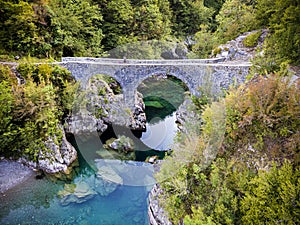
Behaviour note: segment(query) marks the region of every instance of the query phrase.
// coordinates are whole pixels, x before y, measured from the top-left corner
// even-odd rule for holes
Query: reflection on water
[[[175,112],[173,112],[173,114],[169,116],[168,116],[163,120],[158,119],[160,118],[153,118],[146,126],[146,130],[147,131],[142,134],[141,141],[148,146],[153,149],[160,150],[166,150],[170,149],[177,131],[176,118]]]

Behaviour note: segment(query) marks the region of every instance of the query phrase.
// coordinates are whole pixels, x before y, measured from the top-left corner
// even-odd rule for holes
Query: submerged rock
[[[1,159],[0,162],[0,193],[3,193],[19,184],[20,184],[29,178],[35,175],[35,173],[29,168],[23,165],[19,162],[12,161],[3,159]]]
[[[96,175],[95,186],[95,190],[102,196],[106,196],[115,191],[119,185],[123,185],[123,179],[110,167],[106,166],[102,166],[100,167],[99,167]]]
[[[85,182],[81,181],[81,182],[73,184],[66,184],[64,185],[64,189],[58,192],[58,195],[61,199],[61,204],[65,206],[70,204],[71,203],[78,203],[76,204],[82,203],[93,198],[94,196],[98,194]]]

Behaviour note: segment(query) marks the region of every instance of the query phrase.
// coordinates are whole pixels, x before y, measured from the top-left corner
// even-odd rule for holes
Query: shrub
[[[238,151],[239,158],[248,158],[249,154],[256,159],[263,158],[270,160],[282,161],[282,159],[287,158],[293,161],[299,158],[299,151],[300,141],[296,138],[299,134],[300,120],[299,122],[300,112],[300,101],[299,80],[294,83],[287,77],[281,77],[274,75],[270,75],[266,77],[260,76],[250,82],[237,90],[232,92],[226,97],[227,119],[227,144],[226,148],[231,151]]]
[[[247,36],[243,41],[243,45],[246,47],[254,47],[258,44],[258,40],[262,33],[261,31],[257,31],[248,35]]]

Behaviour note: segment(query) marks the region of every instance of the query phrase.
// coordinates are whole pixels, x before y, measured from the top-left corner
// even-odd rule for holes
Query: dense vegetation
[[[270,59],[265,60],[265,64],[270,64],[274,70],[274,61],[278,64],[285,61],[295,64],[299,63],[300,40],[299,36],[300,12],[299,2],[291,0],[277,0],[273,1],[267,0],[144,0],[140,1],[132,0],[29,0],[25,1],[15,0],[0,0],[1,17],[0,22],[0,54],[4,59],[6,55],[13,55],[34,56],[42,58],[58,58],[62,56],[100,56],[119,45],[137,41],[155,40],[181,41],[192,38],[193,42],[188,47],[198,54],[198,56],[203,58],[208,56],[213,48],[220,44],[232,39],[244,32],[256,29],[268,28],[270,33],[264,54]]]
[[[300,209],[300,92],[300,81],[292,82],[288,76],[284,77],[280,74],[272,74],[265,77],[259,76],[236,89],[229,91],[224,99],[206,105],[206,107],[201,109],[203,122],[200,132],[190,132],[186,135],[181,133],[178,143],[174,148],[174,154],[163,163],[161,171],[156,175],[164,191],[161,203],[167,211],[170,218],[174,224],[184,221],[185,224],[298,224]]]
[[[41,150],[47,152],[47,148],[44,142],[50,138],[54,139],[58,145],[62,137],[62,129],[60,128],[64,117],[72,110],[73,99],[77,86],[67,70],[57,66],[51,66],[46,64],[42,64],[38,66],[31,64],[20,64],[18,69],[20,77],[25,78],[27,82],[24,82],[20,79],[18,84],[17,76],[7,66],[0,66],[0,102],[1,106],[0,113],[1,117],[0,140],[0,154],[7,156],[21,156],[25,155],[31,159],[36,160]]]

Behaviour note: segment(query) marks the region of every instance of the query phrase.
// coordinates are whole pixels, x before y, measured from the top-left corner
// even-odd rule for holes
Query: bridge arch
[[[88,81],[93,75],[100,74],[106,74],[117,80],[120,84],[123,91],[125,104],[130,108],[134,107],[135,94],[137,87],[141,84],[143,80],[153,75],[160,74],[168,74],[182,80],[187,86],[192,95],[197,95],[199,87],[206,84],[208,80],[212,85],[212,89],[216,92],[221,91],[221,89],[228,88],[234,81],[238,84],[244,82],[249,70],[250,64],[248,63],[236,64],[219,64],[219,60],[136,60],[132,60],[132,59],[125,61],[118,59],[92,58],[63,58],[62,63],[58,63],[70,71],[76,80],[80,80],[84,88]]]
[[[122,79],[122,84],[121,85],[124,91],[124,99],[127,104],[134,106],[134,97],[138,87],[143,81],[152,76],[163,74],[164,75],[169,75],[177,78],[187,85],[187,87],[191,93],[195,94],[196,90],[195,87],[197,86],[194,80],[192,80],[190,76],[184,71],[175,66],[168,66],[164,65],[158,66],[154,66],[148,65],[150,66],[139,66],[141,67],[133,66],[126,66],[117,71],[114,76]]]

